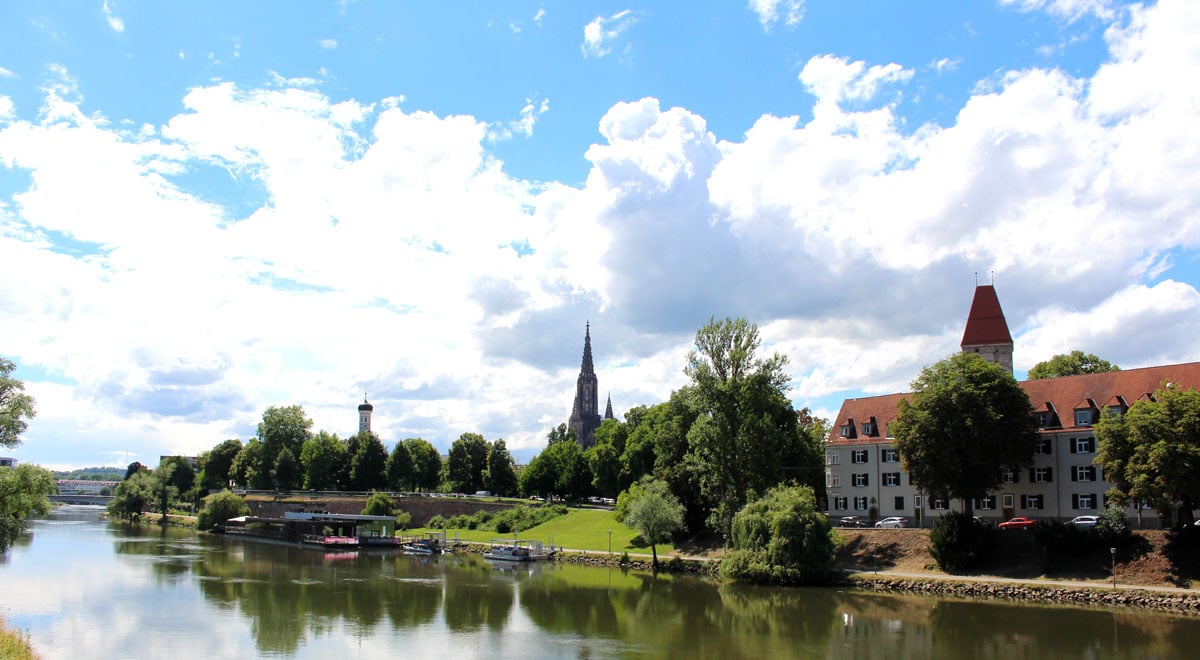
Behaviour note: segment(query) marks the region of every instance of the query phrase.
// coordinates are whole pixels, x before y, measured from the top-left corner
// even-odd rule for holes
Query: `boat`
[[[445,550],[445,536],[444,532],[434,532],[428,534],[424,537],[405,540],[400,545],[401,550],[406,554],[419,555],[441,555]]]
[[[551,555],[545,551],[540,541],[534,541],[514,539],[497,539],[492,541],[490,549],[482,555],[485,559],[510,562],[525,562],[546,559]]]

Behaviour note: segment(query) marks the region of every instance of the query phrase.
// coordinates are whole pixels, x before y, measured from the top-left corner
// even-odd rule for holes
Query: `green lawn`
[[[602,552],[609,550],[609,530],[611,530],[611,548],[614,553],[627,552],[638,554],[649,554],[651,550],[648,545],[634,546],[633,539],[638,535],[636,531],[616,521],[612,511],[585,509],[572,509],[565,515],[544,524],[519,533],[519,538],[537,540],[565,548]],[[514,535],[493,532],[459,529],[446,529],[447,537],[452,539],[457,535],[462,541],[487,542],[495,538],[506,538]],[[660,557],[674,552],[673,544],[658,544],[657,551]],[[422,527],[402,534],[417,535],[431,530]]]

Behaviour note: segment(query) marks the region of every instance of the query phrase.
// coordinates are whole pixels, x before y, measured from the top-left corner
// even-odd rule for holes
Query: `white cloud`
[[[597,16],[584,27],[584,42],[580,48],[585,56],[601,58],[611,53],[616,43],[630,27],[636,24],[638,17],[632,10],[624,10],[609,16]]]
[[[941,58],[932,62],[930,66],[939,74],[949,72],[955,71],[961,63],[963,59],[955,57],[957,58]]]
[[[318,40],[318,44],[322,49],[329,50],[335,50],[338,46],[338,40],[331,38],[327,38]]]
[[[1114,16],[1113,4],[1111,0],[1000,0],[1000,4],[1014,6],[1021,12],[1042,11],[1063,18],[1069,21],[1075,21],[1089,14],[1106,21]]]
[[[0,78],[8,78],[10,79],[18,77],[13,72],[3,67],[0,67]]]
[[[494,142],[511,139],[515,135],[526,137],[531,137],[537,122],[541,115],[549,111],[549,99],[526,98],[526,103],[521,109],[518,119],[493,126],[488,130],[488,142]]]
[[[802,21],[805,11],[805,0],[748,0],[748,6],[758,17],[763,29],[768,29],[774,23],[781,22],[790,27],[797,25]]]
[[[11,103],[0,129],[0,164],[28,175],[30,184],[0,203],[0,247],[9,268],[39,277],[0,280],[0,315],[8,355],[53,377],[29,385],[45,411],[27,433],[28,447],[61,445],[154,458],[158,453],[200,451],[227,437],[247,438],[266,405],[301,403],[321,429],[351,431],[363,388],[376,405],[376,426],[389,441],[421,434],[445,447],[463,431],[477,431],[528,452],[568,415],[585,320],[590,320],[602,391],[611,390],[618,411],[663,400],[682,383],[682,361],[695,330],[712,316],[744,316],[759,324],[769,348],[790,356],[795,398],[826,411],[842,392],[903,390],[919,368],[956,350],[971,297],[971,273],[993,271],[1017,344],[1018,369],[1076,347],[1128,366],[1197,359],[1193,334],[1200,297],[1190,284],[1159,280],[1170,264],[1192,259],[1200,241],[1200,83],[1176,72],[1200,69],[1197,12],[1189,2],[1165,0],[1130,12],[1104,35],[1112,57],[1088,80],[1052,68],[1000,72],[965,101],[951,124],[908,127],[896,101],[915,73],[896,63],[874,64],[826,54],[806,61],[798,81],[816,98],[811,117],[764,115],[739,137],[717,137],[701,114],[651,98],[613,104],[596,123],[600,139],[583,154],[592,165],[583,187],[524,181],[508,175],[488,147],[499,129],[474,117],[407,110],[404,98],[334,99],[300,79],[253,89],[227,82],[191,89],[175,117],[149,128],[88,112],[69,72],[54,68],[36,119],[21,118]],[[532,96],[508,131],[527,135],[548,103]]]
[[[124,32],[125,28],[124,21],[120,18],[115,16],[110,8],[108,0],[104,0],[102,7],[102,11],[109,26],[114,31],[120,33]]]

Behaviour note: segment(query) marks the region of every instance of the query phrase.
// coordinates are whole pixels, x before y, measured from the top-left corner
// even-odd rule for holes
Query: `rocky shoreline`
[[[1006,600],[1054,604],[1135,607],[1196,615],[1200,615],[1200,596],[1164,593],[1142,590],[1091,588],[1068,588],[1051,586],[944,580],[899,579],[882,576],[856,575],[848,578],[848,583],[857,588],[873,591]]]

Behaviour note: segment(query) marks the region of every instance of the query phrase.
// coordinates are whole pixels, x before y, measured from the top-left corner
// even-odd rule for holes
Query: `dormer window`
[[[1047,411],[1035,413],[1036,424],[1040,428],[1045,428],[1050,426],[1051,418],[1051,414]]]
[[[872,436],[876,434],[876,427],[875,422],[870,421],[861,423],[861,431],[862,435],[867,436]]]
[[[1121,419],[1126,411],[1124,406],[1116,405],[1106,407],[1105,412],[1110,418],[1117,419]]]
[[[849,418],[844,420],[840,426],[840,435],[844,438],[855,438],[855,423],[853,418]]]
[[[1075,409],[1075,426],[1091,426],[1094,422],[1093,415],[1093,411],[1091,408]]]

